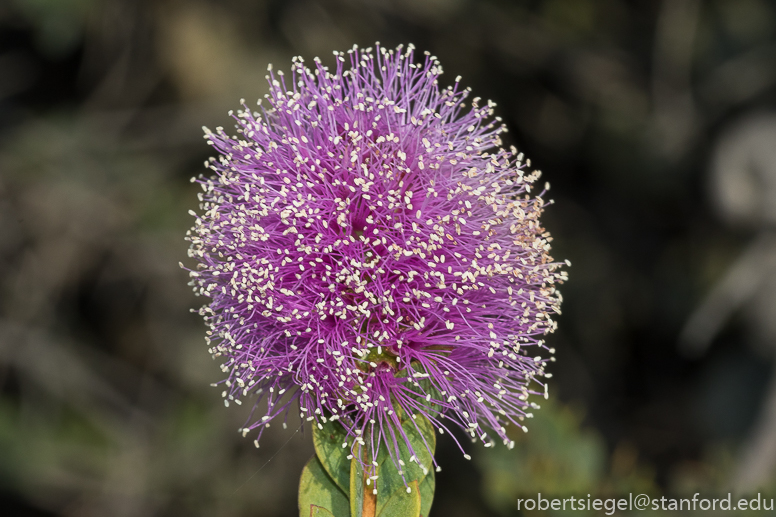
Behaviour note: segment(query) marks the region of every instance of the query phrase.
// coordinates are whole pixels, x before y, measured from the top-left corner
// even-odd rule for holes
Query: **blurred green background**
[[[186,258],[185,234],[198,200],[189,178],[204,171],[202,163],[211,153],[201,137],[201,125],[232,127],[227,111],[264,95],[266,64],[288,71],[292,55],[331,60],[333,50],[411,42],[441,59],[449,84],[459,73],[477,96],[492,99],[511,131],[506,137],[544,171],[556,203],[545,213],[557,258],[572,261],[559,330],[549,341],[558,351],[550,397],[512,451],[471,446],[474,462],[465,462],[449,438],[439,440],[440,473],[432,516],[517,516],[514,498],[597,494],[627,497],[627,493],[722,495],[729,490],[774,492],[776,456],[776,231],[776,1],[755,0],[0,0],[0,514],[14,516],[295,516],[297,479],[312,449],[308,432],[270,428],[258,450],[238,433],[249,408],[224,408],[212,383],[221,373],[206,351],[201,320],[188,310],[198,305],[177,262]]]

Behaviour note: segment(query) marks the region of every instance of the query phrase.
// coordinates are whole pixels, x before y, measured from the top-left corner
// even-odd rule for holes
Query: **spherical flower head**
[[[451,421],[491,447],[491,431],[509,445],[505,424],[521,425],[533,406],[530,394],[546,395],[543,335],[553,331],[561,299],[556,287],[566,276],[548,254],[550,239],[538,220],[547,202],[531,192],[540,172],[529,172],[521,154],[500,148],[503,126],[493,116],[493,103],[469,98],[469,89],[438,84],[442,66],[429,54],[416,63],[412,46],[390,50],[380,48],[335,53],[336,70],[329,70],[317,58],[309,69],[296,57],[290,77],[269,72],[270,92],[260,113],[245,107],[235,115],[238,136],[205,129],[207,140],[220,154],[205,163],[216,175],[199,178],[201,213],[188,237],[198,269],[191,271],[195,292],[211,299],[200,311],[209,328],[207,340],[215,357],[223,358],[225,405],[254,394],[253,411],[242,432],[268,427],[273,419],[298,406],[302,418],[318,424],[337,419],[358,442],[367,436],[395,452],[398,441],[409,442],[398,422],[401,416],[424,414],[441,433]]]

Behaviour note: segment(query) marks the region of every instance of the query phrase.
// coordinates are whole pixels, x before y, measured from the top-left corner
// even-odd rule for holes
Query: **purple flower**
[[[337,67],[333,72],[316,59],[311,69],[295,57],[291,77],[270,73],[268,101],[260,113],[245,108],[236,115],[238,137],[205,129],[207,140],[220,154],[205,164],[216,173],[212,178],[199,177],[201,213],[188,237],[198,269],[191,272],[195,292],[212,300],[199,311],[209,327],[206,338],[212,354],[223,359],[225,405],[258,394],[243,433],[262,428],[297,405],[303,418],[318,423],[338,419],[352,436],[369,436],[393,449],[403,439],[396,411],[425,415],[441,433],[450,420],[490,447],[489,429],[510,445],[505,428],[509,421],[519,426],[534,404],[527,399],[532,394],[546,394],[542,336],[554,330],[561,297],[555,286],[566,276],[548,254],[550,239],[538,220],[547,201],[529,194],[540,172],[524,172],[523,154],[498,148],[504,127],[492,118],[494,104],[475,98],[465,105],[470,89],[437,84],[443,69],[432,55],[415,64],[412,46],[389,51],[378,45],[375,52],[354,48],[346,54],[335,52]]]

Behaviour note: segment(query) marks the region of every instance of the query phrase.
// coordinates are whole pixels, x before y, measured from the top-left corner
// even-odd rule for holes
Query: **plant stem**
[[[366,482],[368,477],[368,473],[365,468],[364,473],[363,505],[362,508],[362,517],[375,517],[376,511],[376,502],[377,496],[373,493],[374,485],[376,481],[372,481],[372,485],[367,485]]]

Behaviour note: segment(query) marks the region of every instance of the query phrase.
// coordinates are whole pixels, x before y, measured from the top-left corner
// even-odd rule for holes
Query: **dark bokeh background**
[[[197,203],[190,177],[204,171],[202,163],[210,154],[199,127],[232,126],[225,112],[264,95],[266,64],[288,70],[292,55],[330,59],[332,50],[410,42],[440,57],[449,83],[459,73],[478,96],[493,99],[511,132],[506,136],[544,170],[556,202],[544,219],[554,238],[554,256],[572,261],[559,332],[550,339],[557,351],[551,397],[514,451],[475,449],[469,463],[443,438],[439,450],[442,466],[432,516],[516,515],[513,498],[520,494],[627,494],[630,490],[670,494],[772,488],[776,457],[776,383],[773,374],[776,322],[776,2],[761,0],[254,0],[0,0],[0,513],[13,516],[294,515],[297,477],[312,451],[308,434],[275,428],[257,450],[237,433],[247,408],[224,408],[212,383],[221,377],[204,344],[202,322],[188,310],[198,305],[177,262],[186,258],[185,232]]]

